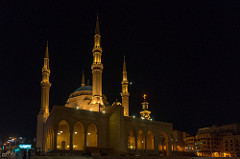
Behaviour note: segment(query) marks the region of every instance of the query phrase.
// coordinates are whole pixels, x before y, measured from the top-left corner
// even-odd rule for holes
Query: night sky
[[[214,124],[219,125],[233,123],[240,123],[239,113],[240,99],[240,1],[178,1],[169,0],[147,1],[98,1],[88,0],[84,1],[74,0],[1,0],[0,9],[0,66],[1,70],[0,85],[1,104],[0,115],[0,130],[3,135],[17,135],[25,137],[35,137],[37,115],[40,109],[40,91],[41,71],[45,51],[46,41],[49,41],[50,66],[51,72],[50,81],[52,85],[50,91],[50,109],[55,105],[64,105],[71,93],[81,85],[81,73],[84,68],[86,79],[91,79],[92,51],[96,17],[97,11],[99,14],[103,53],[102,60],[104,66],[103,75],[103,92],[111,104],[117,99],[121,100],[121,86],[123,57],[126,56],[128,79],[133,84],[129,87],[130,95],[130,115],[136,115],[140,118],[141,103],[145,92],[148,96],[149,108],[152,113],[153,120],[173,123],[173,128],[193,134],[198,128],[210,126]]]

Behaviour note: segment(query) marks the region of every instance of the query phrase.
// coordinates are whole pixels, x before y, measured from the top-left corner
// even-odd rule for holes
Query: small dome
[[[83,90],[88,90],[92,91],[92,86],[81,86],[83,87],[79,87],[79,88],[75,90],[75,92]]]

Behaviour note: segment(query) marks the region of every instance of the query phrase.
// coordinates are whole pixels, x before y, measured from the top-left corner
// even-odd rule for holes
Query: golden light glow
[[[231,154],[229,153],[222,153],[225,155],[222,157],[231,157]]]
[[[146,100],[147,95],[145,93],[143,96],[144,100]]]
[[[97,130],[98,132],[96,125],[94,124],[90,124],[88,127],[87,132],[88,136],[87,134],[86,142],[86,146],[89,147],[97,147],[98,141],[98,137]]]
[[[148,131],[147,140],[147,150],[154,150],[154,136],[152,132],[153,131]]]
[[[75,150],[83,150],[84,148],[84,138],[85,140],[84,129],[83,124],[80,122],[76,122],[74,125],[74,129],[73,133],[74,131],[73,140],[73,144],[74,146],[75,144],[75,148],[73,145],[73,148]]]
[[[135,149],[135,138],[133,129],[130,129],[128,139],[128,149]]]
[[[63,120],[60,123],[59,121],[58,129],[58,133],[59,131],[57,138],[57,148],[61,150],[67,150],[69,149],[70,139],[70,134],[69,129],[70,131],[70,127],[67,121]]]
[[[161,156],[168,156],[169,155],[169,151],[168,138],[167,134],[165,132],[161,132],[159,136],[159,138],[158,149]]]
[[[144,150],[145,148],[145,135],[143,131],[144,130],[139,130],[138,133],[137,144],[137,148],[141,150]]]

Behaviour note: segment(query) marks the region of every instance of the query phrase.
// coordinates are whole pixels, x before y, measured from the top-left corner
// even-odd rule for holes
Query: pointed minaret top
[[[82,72],[82,79],[81,86],[85,86],[85,80],[84,69]]]
[[[46,46],[45,58],[49,58],[48,45],[48,40]]]
[[[127,71],[126,66],[125,55],[124,57],[123,70],[123,71]]]
[[[100,36],[100,29],[99,24],[98,13],[97,15],[97,19],[96,23],[95,34],[99,34]]]

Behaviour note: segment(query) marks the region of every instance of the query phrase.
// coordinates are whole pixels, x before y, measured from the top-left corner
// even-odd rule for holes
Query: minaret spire
[[[98,17],[97,15],[96,27],[95,29],[94,44],[92,52],[93,54],[93,62],[91,67],[92,71],[92,99],[89,106],[92,111],[99,111],[101,107],[104,107],[103,99],[102,94],[102,79],[103,65],[101,61],[102,52],[101,41],[100,30]]]
[[[82,81],[81,86],[85,86],[85,80],[84,69],[82,72]]]
[[[50,75],[49,60],[48,43],[48,41],[46,45],[46,50],[44,58],[44,65],[42,69],[42,78],[41,85],[42,89],[41,93],[42,91],[41,102],[41,110],[43,114],[45,119],[48,117],[49,113],[49,92],[51,84],[50,85],[49,77]]]
[[[127,75],[126,62],[125,57],[124,55],[123,70],[123,79],[121,83],[122,83],[122,94],[121,92],[122,100],[122,105],[124,108],[124,114],[125,116],[129,116],[129,97],[130,95],[128,91],[128,84]]]
[[[96,27],[95,30],[95,34],[99,34],[100,36],[100,31],[99,22],[98,18],[99,20],[98,15],[97,13]]]
[[[100,30],[98,18],[98,14],[97,16],[97,20],[96,23],[95,34],[101,35],[100,34]]]
[[[49,58],[48,45],[48,41],[47,41],[45,54],[45,58]]]
[[[94,45],[93,51],[97,51],[95,50],[94,49],[98,49],[101,54],[102,52],[101,43],[100,28],[99,24],[98,15],[97,16],[96,25],[95,32],[94,41]]]
[[[48,42],[47,41],[45,56],[44,57],[44,64],[42,68],[42,73],[41,90],[41,106],[40,111],[37,117],[37,126],[36,143],[36,147],[40,148],[41,151],[43,151],[44,144],[44,133],[43,135],[44,129],[44,125],[49,115],[49,93],[51,84],[50,83],[49,78],[50,74],[49,61]]]

